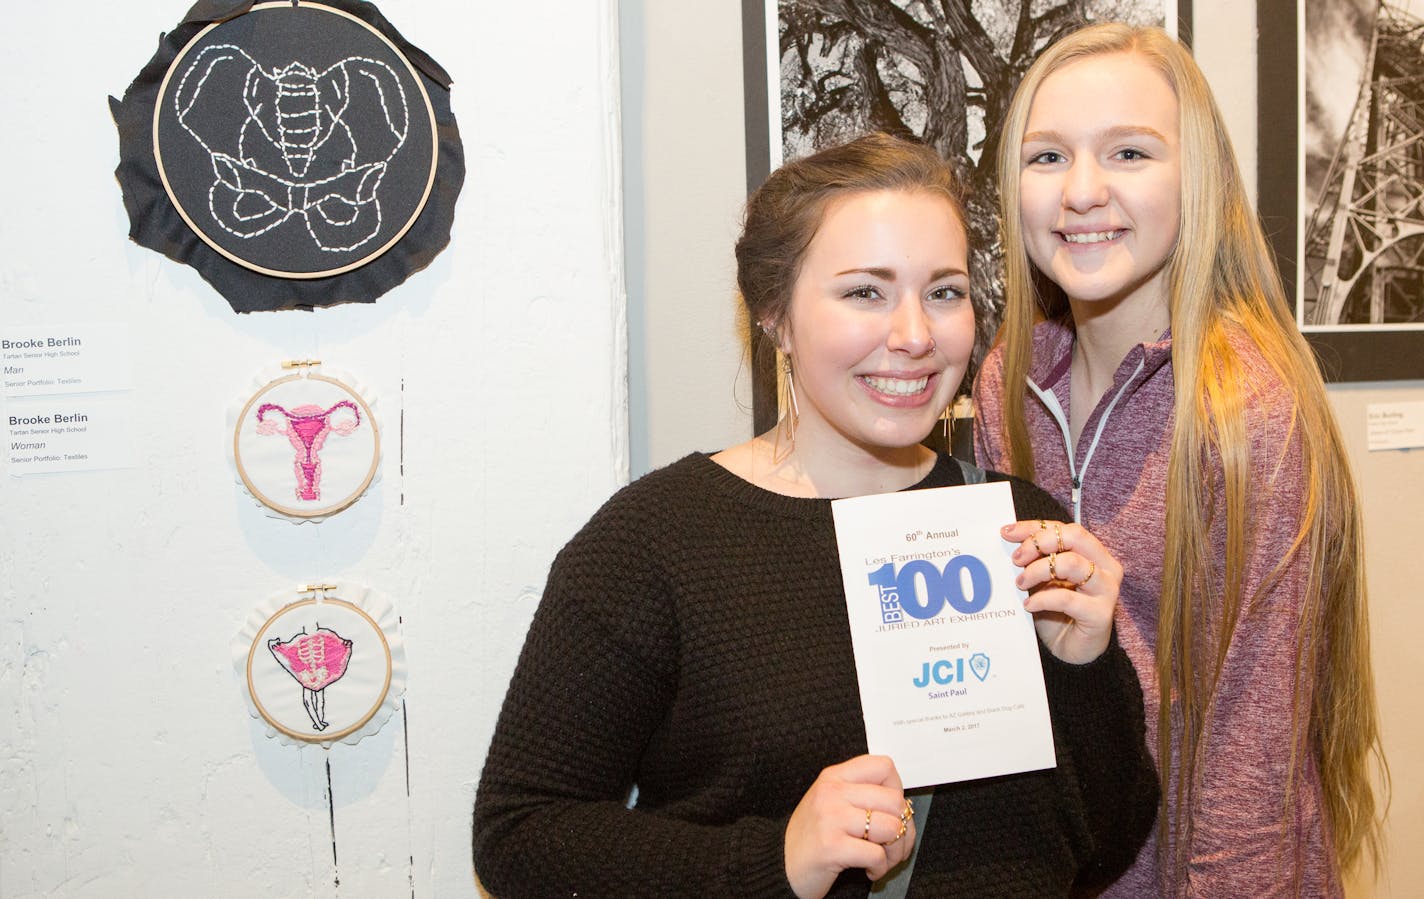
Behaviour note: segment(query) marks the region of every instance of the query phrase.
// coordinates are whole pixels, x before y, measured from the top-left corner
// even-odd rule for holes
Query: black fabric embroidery
[[[283,277],[257,271],[220,254],[190,227],[164,190],[153,148],[154,112],[164,78],[182,50],[206,27],[250,12],[252,1],[199,0],[173,31],[160,38],[158,49],[120,99],[109,98],[120,139],[120,161],[116,172],[130,220],[130,237],[139,244],[195,268],[239,312],[328,306],[348,302],[372,302],[428,264],[449,242],[455,204],[464,180],[463,148],[449,100],[450,77],[432,58],[406,41],[372,4],[350,0],[323,0],[322,5],[350,14],[385,36],[417,71],[433,112],[437,159],[429,197],[408,230],[384,251],[351,269],[320,277],[303,277],[314,272],[339,269],[371,255],[399,232],[390,221],[380,232],[380,210],[367,206],[362,220],[356,200],[371,202],[382,179],[391,177],[385,193],[398,201],[387,205],[403,228],[416,207],[405,196],[418,175],[395,175],[390,148],[342,126],[343,155],[337,159],[300,160],[299,138],[271,135],[271,122],[251,114],[247,127],[266,138],[267,158],[236,151],[232,142],[202,155],[207,169],[197,174],[218,192],[227,191],[228,216],[214,216],[212,231],[239,233],[242,221],[267,221],[306,253],[306,260],[289,269],[269,261],[287,252],[270,242],[267,258],[247,262],[291,274]],[[289,114],[305,96],[353,83],[376,84],[384,74],[377,63],[365,74],[345,57],[330,60],[320,67],[287,66],[292,90],[286,94],[271,75],[290,61],[234,54],[238,65],[262,76],[248,79],[269,91],[268,108],[283,102]],[[303,188],[278,198],[280,184],[268,172],[299,183],[322,178],[314,167],[363,169],[364,178],[326,171],[329,199]],[[430,153],[427,115],[418,97],[409,97],[409,106],[420,105],[411,123],[425,126],[425,146],[412,149],[412,156]],[[244,206],[233,216],[243,193],[230,188],[235,182],[248,189],[260,208]],[[241,101],[229,89],[225,102],[236,103],[237,126],[243,125]],[[375,87],[366,91],[367,108],[379,105]],[[335,260],[329,268],[321,267],[324,254]],[[219,82],[214,80],[209,96],[216,96]],[[331,226],[349,216],[351,225]],[[359,90],[351,95],[353,101],[363,100]],[[237,157],[260,157],[250,163]]]

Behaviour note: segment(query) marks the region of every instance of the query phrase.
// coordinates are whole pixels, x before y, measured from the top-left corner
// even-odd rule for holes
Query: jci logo
[[[982,561],[971,555],[958,555],[949,560],[942,569],[926,559],[914,559],[898,569],[890,562],[868,574],[869,584],[878,588],[882,623],[900,622],[904,615],[923,620],[933,618],[940,614],[946,604],[961,614],[973,614],[984,610],[989,604],[992,586],[989,571]]]
[[[912,680],[916,687],[925,688],[932,684],[943,685],[958,683],[964,683],[966,670],[965,659],[960,657],[953,659],[944,659],[922,662],[922,672]],[[968,669],[981,683],[987,678],[991,665],[989,655],[978,651],[968,658]]]

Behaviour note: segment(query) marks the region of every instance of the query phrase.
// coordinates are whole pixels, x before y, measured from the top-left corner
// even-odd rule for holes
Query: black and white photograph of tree
[[[1303,330],[1370,329],[1424,329],[1424,93],[1424,0],[1407,0],[1398,6],[1373,0],[1305,0],[1304,21],[1301,215],[1298,320]]]
[[[1037,54],[1053,41],[1086,22],[1113,20],[1175,27],[1176,9],[1171,0],[766,0],[778,5],[782,158],[786,161],[873,130],[918,137],[952,162],[969,190],[968,227],[972,247],[972,286],[982,347],[999,327],[1001,301],[1001,255],[998,243],[996,168],[999,129],[1016,85]]]

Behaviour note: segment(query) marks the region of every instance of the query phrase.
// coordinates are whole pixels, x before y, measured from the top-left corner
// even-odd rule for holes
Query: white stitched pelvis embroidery
[[[394,70],[380,61],[352,55],[320,72],[297,60],[280,68],[264,69],[242,48],[228,43],[203,47],[184,72],[174,97],[177,120],[210,154],[215,179],[209,191],[209,209],[214,221],[235,238],[252,239],[298,216],[312,239],[322,251],[349,252],[362,246],[378,234],[382,223],[378,192],[389,162],[401,151],[409,131],[410,117],[405,91]]]

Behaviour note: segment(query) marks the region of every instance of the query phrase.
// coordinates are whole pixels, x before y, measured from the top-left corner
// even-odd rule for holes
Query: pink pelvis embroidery
[[[303,704],[316,731],[324,730],[329,724],[325,718],[325,688],[346,674],[354,641],[344,639],[336,632],[318,625],[314,634],[309,635],[303,630],[284,643],[278,638],[269,639],[267,646],[276,660],[302,687]]]
[[[328,435],[332,433],[344,436],[351,434],[360,424],[361,416],[357,406],[349,400],[342,400],[325,410],[313,404],[304,404],[288,410],[277,404],[267,403],[260,406],[256,415],[258,434],[285,433],[296,452],[294,467],[297,483],[295,493],[299,500],[315,501],[320,499],[320,484],[322,467],[319,454]],[[335,423],[331,422],[332,414],[343,407],[348,408],[355,419]],[[285,419],[286,427],[263,419],[268,412],[279,412]]]

